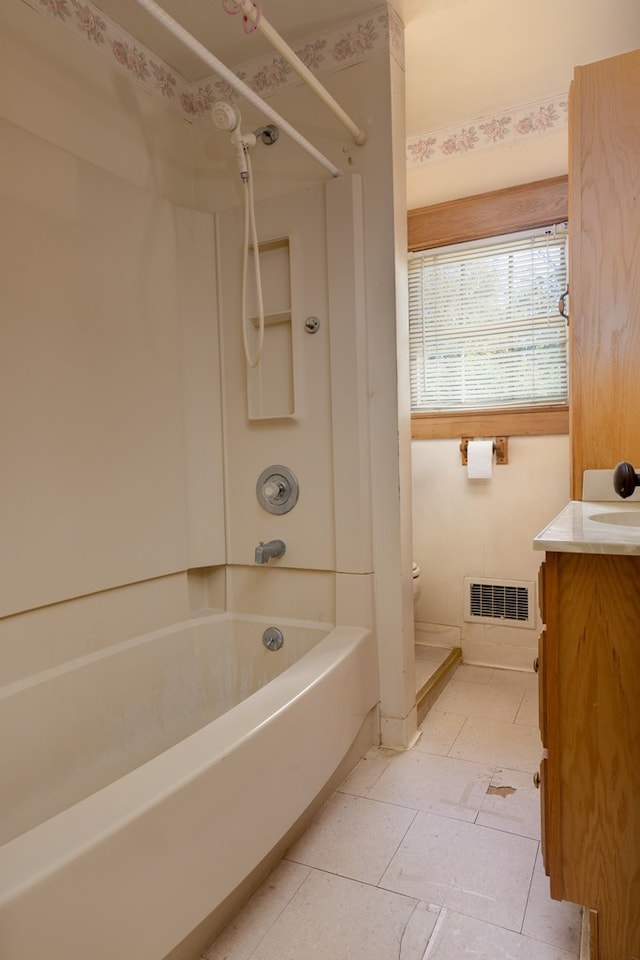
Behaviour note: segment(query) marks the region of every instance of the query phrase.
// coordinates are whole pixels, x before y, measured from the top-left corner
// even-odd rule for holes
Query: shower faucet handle
[[[640,485],[640,475],[630,463],[626,462],[621,462],[614,468],[613,479],[613,485],[615,493],[619,496],[626,499],[632,495],[636,487]]]

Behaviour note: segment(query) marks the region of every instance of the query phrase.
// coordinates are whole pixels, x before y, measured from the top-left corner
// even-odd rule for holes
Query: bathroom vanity
[[[569,100],[570,159],[569,168],[570,253],[569,341],[570,345],[571,503],[534,541],[534,547],[547,552],[540,574],[541,613],[545,627],[539,641],[540,726],[544,750],[540,771],[543,855],[553,897],[585,905],[589,919],[589,960],[640,960],[640,506],[616,499],[610,482],[607,495],[591,496],[582,484],[593,470],[610,470],[621,460],[640,461],[640,165],[640,50],[575,69]]]
[[[590,919],[590,960],[638,960],[640,953],[640,626],[640,503],[574,501],[534,540],[534,547],[547,552],[540,571],[539,596],[544,627],[539,642],[538,668],[541,733],[544,751],[539,774],[542,818],[542,849],[552,897],[585,905]]]

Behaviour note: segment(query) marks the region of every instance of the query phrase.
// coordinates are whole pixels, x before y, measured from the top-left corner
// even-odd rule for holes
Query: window
[[[550,225],[565,223],[568,218],[568,177],[563,175],[412,209],[408,213],[408,250],[422,254],[454,245],[469,245],[478,240],[497,242],[497,237],[541,229],[543,233]],[[491,409],[459,409],[452,412],[422,412],[418,408],[412,412],[411,423],[412,437],[416,439],[440,439],[475,436],[567,434],[569,429],[568,404],[558,403],[549,405],[533,404],[517,407],[502,406]],[[559,294],[555,290],[553,300],[555,310]],[[554,312],[553,317],[556,323],[564,322]]]
[[[513,235],[413,253],[409,266],[410,371],[412,412],[429,414],[519,408],[559,406],[567,405],[567,321],[558,313],[558,301],[567,284],[567,236],[566,223]]]

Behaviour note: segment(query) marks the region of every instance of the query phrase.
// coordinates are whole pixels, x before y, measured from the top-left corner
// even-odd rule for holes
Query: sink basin
[[[590,520],[600,523],[619,526],[640,527],[640,511],[612,511],[591,515]]]

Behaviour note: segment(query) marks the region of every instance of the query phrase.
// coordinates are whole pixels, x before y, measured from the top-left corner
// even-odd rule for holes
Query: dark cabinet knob
[[[640,483],[640,477],[633,466],[627,462],[621,462],[616,467],[613,474],[613,482],[614,490],[619,497],[626,498],[632,495],[635,489]]]
[[[533,775],[533,786],[537,789],[539,789],[541,780],[540,775],[540,774],[537,770]]]

